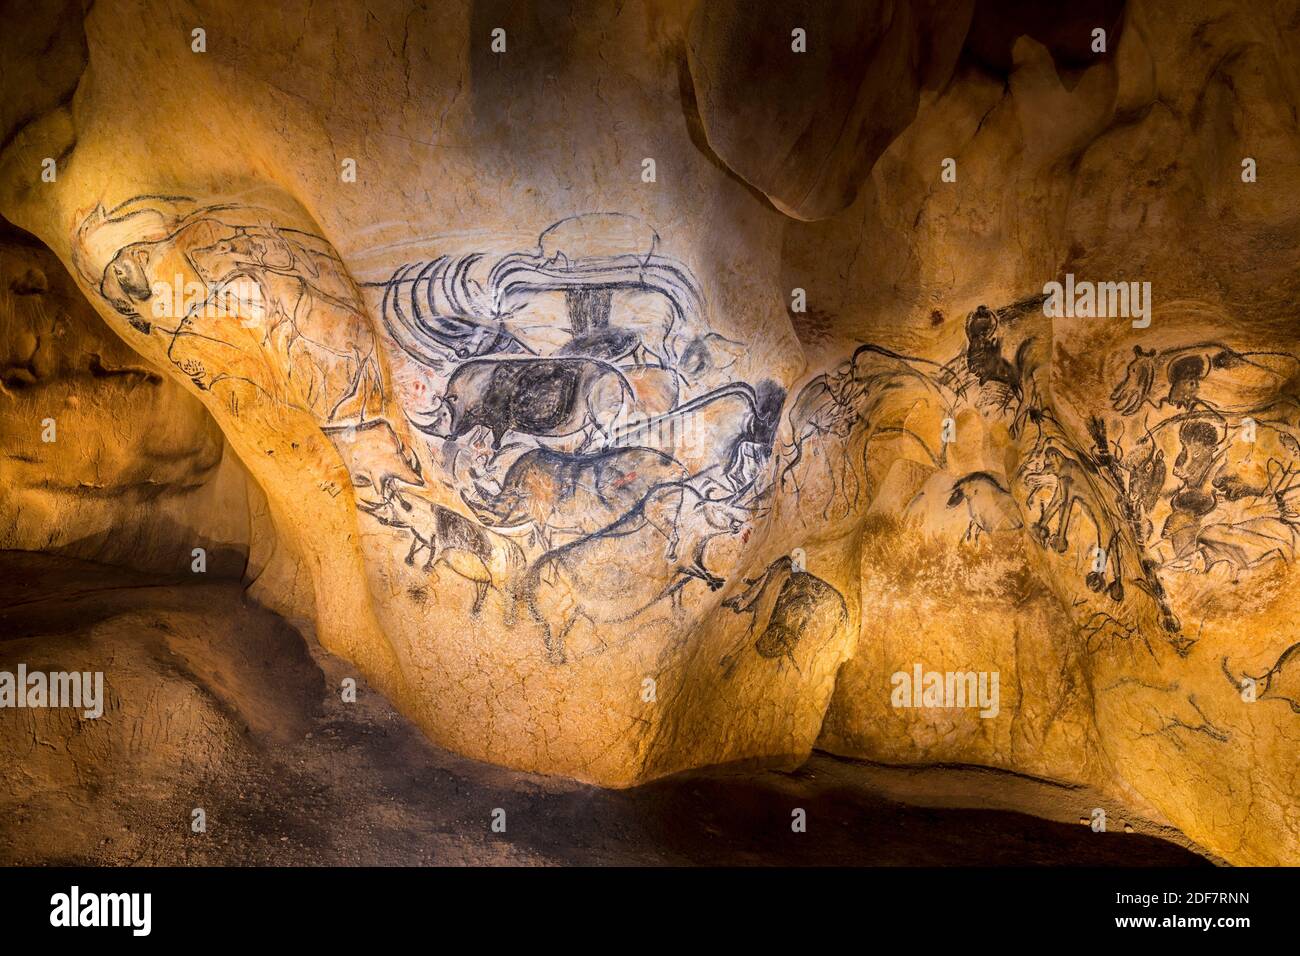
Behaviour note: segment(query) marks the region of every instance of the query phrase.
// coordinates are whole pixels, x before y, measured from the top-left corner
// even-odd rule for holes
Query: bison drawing
[[[766,624],[753,645],[759,656],[772,660],[786,659],[796,666],[794,651],[805,637],[820,632],[828,640],[848,625],[848,609],[841,593],[824,580],[806,571],[797,569],[789,555],[775,560],[759,577],[742,579],[746,589],[724,601],[722,605],[738,614],[748,613],[751,619],[742,645],[720,659],[726,674],[730,675],[735,669],[744,646],[753,635],[760,615],[766,615]]]

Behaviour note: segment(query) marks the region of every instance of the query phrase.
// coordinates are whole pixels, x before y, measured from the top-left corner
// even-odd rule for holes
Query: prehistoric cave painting
[[[1284,421],[1294,427],[1300,407],[1295,390],[1300,381],[1300,360],[1290,353],[1271,351],[1238,351],[1220,342],[1210,342],[1175,346],[1159,350],[1136,347],[1111,395],[1112,409],[1127,417],[1147,406],[1159,412],[1167,406],[1183,411],[1203,410],[1214,414],[1247,416]]]
[[[254,207],[226,205],[198,206],[184,197],[141,196],[108,210],[99,205],[82,220],[74,241],[74,258],[84,278],[137,332],[164,336],[167,358],[202,390],[221,393],[251,386],[278,401],[304,407],[325,425],[357,423],[379,415],[386,397],[375,341],[362,305],[343,264],[325,240],[310,232],[277,226],[269,213]],[[264,349],[279,358],[279,375],[266,374],[258,355]]]
[[[920,522],[933,521],[940,503],[967,510],[962,542],[977,546],[983,537],[1022,529],[1047,558],[1062,563],[1061,582],[1076,581],[1081,592],[1070,601],[1091,641],[1140,638],[1146,646],[1144,600],[1173,649],[1185,655],[1196,641],[1184,635],[1167,586],[1171,575],[1190,574],[1237,582],[1242,575],[1292,563],[1300,546],[1300,360],[1288,353],[1249,350],[1218,342],[1136,347],[1115,371],[1110,409],[1098,410],[1085,421],[1086,443],[1076,440],[1037,385],[1039,360],[1035,339],[1017,326],[1042,304],[1038,297],[995,310],[981,305],[967,316],[964,347],[944,364],[866,343],[835,368],[804,383],[788,407],[778,469],[779,485],[797,501],[816,486],[823,519],[856,512],[862,492],[903,456],[929,477],[902,511]],[[988,470],[954,473],[942,429],[970,411],[982,422],[1002,421],[1018,450],[1019,465],[1007,476]],[[873,453],[882,442],[892,442],[889,456]]]
[[[1268,670],[1258,675],[1247,674],[1234,675],[1225,657],[1221,662],[1223,672],[1235,689],[1242,690],[1252,687],[1255,701],[1275,700],[1286,703],[1294,714],[1300,714],[1300,641],[1286,648]]]
[[[474,589],[469,613],[479,616],[494,591],[506,625],[520,618],[540,629],[548,659],[567,661],[575,628],[585,630],[583,651],[606,645],[608,624],[633,634],[648,622],[680,619],[687,595],[721,589],[727,572],[709,550],[714,538],[742,536],[768,509],[774,440],[786,392],[773,381],[746,382],[734,374],[743,348],[711,328],[704,295],[686,265],[660,252],[660,237],[633,217],[599,214],[565,219],[542,232],[535,249],[492,256],[471,250],[402,264],[379,280],[356,285],[328,243],[256,206],[195,203],[182,197],[143,196],[110,210],[96,208],[79,224],[75,254],[84,279],[140,334],[159,337],[167,358],[199,388],[221,399],[235,417],[248,398],[307,411],[335,445],[350,475],[359,512],[378,526],[400,532],[407,548],[401,562],[418,575],[449,569]],[[366,295],[397,350],[383,357],[370,324]],[[403,371],[412,390],[395,389],[386,369],[392,358],[410,359]],[[404,436],[423,434],[421,448]]]
[[[903,436],[920,449],[935,467],[943,467],[947,448],[906,425],[907,413],[926,400],[936,403],[945,418],[952,413],[961,396],[942,382],[941,368],[938,362],[904,354],[872,344],[863,344],[835,368],[812,378],[799,390],[786,415],[790,436],[781,449],[780,490],[792,490],[797,501],[802,495],[798,470],[808,453],[822,459],[830,490],[821,514],[826,517],[842,506],[842,515],[850,514],[859,506],[863,477],[858,464],[864,465],[872,440],[892,436]],[[900,394],[915,396],[911,403],[902,407],[888,401]]]
[[[633,446],[613,448],[588,454],[567,453],[540,447],[526,452],[514,460],[501,480],[499,488],[491,489],[477,484],[473,495],[462,493],[463,500],[483,523],[500,527],[530,526],[534,541],[547,551],[562,539],[569,540],[590,535],[610,525],[633,510],[658,485],[684,482],[688,476],[686,466],[664,451]]]
[[[1239,350],[1218,341],[1158,349],[1136,347],[1111,395],[1112,408],[1123,416],[1124,427],[1137,435],[1128,462],[1117,442],[1114,459],[1127,478],[1126,504],[1140,519],[1144,543],[1163,570],[1205,575],[1221,567],[1234,583],[1246,572],[1295,560],[1300,537],[1300,400],[1300,360],[1288,353]]]
[[[358,501],[358,507],[384,525],[410,532],[410,547],[404,559],[411,566],[421,550],[428,551],[422,566],[426,572],[442,561],[460,576],[474,583],[475,599],[470,613],[479,614],[490,587],[506,594],[507,618],[512,618],[514,605],[511,589],[519,580],[524,567],[524,554],[519,545],[505,536],[491,532],[473,521],[410,490],[391,485],[379,502]]]
[[[611,624],[624,634],[680,613],[692,582],[717,591],[726,578],[708,559],[711,540],[742,534],[766,512],[772,474],[772,451],[786,392],[773,381],[746,382],[734,374],[742,346],[711,328],[705,296],[687,266],[661,252],[659,235],[631,216],[593,214],[561,220],[542,232],[535,249],[497,254],[462,250],[404,264],[364,287],[376,293],[384,324],[429,398],[406,409],[410,425],[425,436],[442,481],[453,490],[479,528],[522,547],[528,565],[511,594],[541,631],[548,659],[558,664],[604,648]],[[370,512],[392,522],[400,505]],[[576,629],[584,633],[579,651],[571,648]],[[425,546],[413,540],[413,555]]]
[[[1023,471],[1022,480],[1031,489],[1025,503],[1031,507],[1039,501],[1039,512],[1031,528],[1039,544],[1065,555],[1071,548],[1070,533],[1084,523],[1086,552],[1094,557],[1094,564],[1084,579],[1091,590],[1105,593],[1116,602],[1124,600],[1123,567],[1129,553],[1123,531],[1110,504],[1111,495],[1096,458],[1076,449],[1073,454],[1054,441],[1048,441],[1037,451],[1030,468]]]
[[[564,507],[566,497],[528,507],[521,498],[545,492],[537,482],[522,485],[508,474],[516,459],[538,449],[563,455],[598,456],[615,449],[644,449],[664,455],[681,465],[691,481],[713,499],[759,491],[784,398],[783,388],[767,380],[753,385],[731,374],[742,347],[711,329],[699,285],[685,266],[659,252],[660,237],[633,217],[593,213],[562,220],[542,232],[535,250],[491,257],[475,251],[401,265],[387,280],[368,284],[382,290],[381,311],[394,342],[424,370],[436,397],[409,416],[414,426],[437,441],[453,483],[481,515],[513,510],[531,517],[555,514],[557,524],[536,526],[541,541],[583,519]],[[536,477],[546,465],[569,470],[576,462],[533,455],[527,470]]]
[[[1032,376],[1032,352],[1035,341],[1032,337],[1022,338],[1012,358],[1003,354],[1003,328],[1041,305],[1042,297],[1036,297],[996,311],[981,305],[968,315],[965,325],[966,346],[959,355],[944,365],[940,381],[960,398],[971,396],[975,407],[1004,413],[1013,406],[1022,407],[1027,383]]]
[[[1088,444],[1077,443],[1038,388],[1038,345],[1020,326],[1039,300],[971,311],[959,352],[944,363],[865,342],[834,368],[808,378],[789,403],[781,384],[740,378],[742,347],[713,329],[705,295],[687,266],[663,252],[658,234],[632,217],[605,214],[571,217],[543,230],[534,249],[496,254],[462,250],[389,268],[376,280],[357,285],[327,241],[253,205],[195,203],[181,197],[146,196],[86,215],[75,234],[74,258],[84,279],[138,334],[157,338],[166,357],[200,389],[212,393],[236,418],[249,398],[300,409],[312,416],[347,465],[360,512],[379,527],[402,532],[409,573],[436,575],[445,567],[469,586],[470,613],[482,614],[492,593],[502,621],[537,627],[547,659],[560,664],[655,626],[662,635],[686,621],[684,604],[723,588],[742,550],[722,541],[746,538],[781,495],[806,523],[817,509],[826,521],[859,513],[881,475],[872,466],[905,457],[935,478],[903,511],[918,516],[964,508],[966,546],[1020,532],[1060,566],[1084,626],[1116,638],[1140,634],[1143,600],[1180,653],[1190,648],[1164,582],[1170,574],[1243,574],[1294,561],[1300,541],[1300,358],[1212,343],[1137,347],[1116,373],[1109,411],[1087,419]],[[1011,474],[954,470],[944,428],[970,413],[1005,425],[1021,463]],[[734,606],[765,600],[768,577],[786,575],[775,603],[791,621],[764,630],[758,653],[790,657],[806,587],[826,583],[771,567]],[[372,329],[366,296],[396,349],[386,357]],[[399,358],[408,389],[395,388],[386,369]]]
[[[981,534],[990,534],[994,532],[1017,530],[1024,526],[1015,499],[995,476],[985,471],[979,471],[966,474],[954,482],[947,504],[950,509],[964,505],[970,518],[963,539],[969,542],[978,542]]]
[[[728,675],[734,672],[742,652],[753,637],[760,616],[766,623],[752,646],[760,657],[778,662],[787,661],[798,670],[795,653],[805,639],[821,635],[819,646],[841,634],[849,622],[847,606],[841,593],[826,581],[796,566],[791,557],[784,556],[774,561],[759,577],[743,579],[744,590],[723,601],[723,606],[738,614],[749,614],[750,621],[741,644],[719,661]]]
[[[1026,530],[1035,544],[1062,564],[1062,579],[1106,600],[1107,606],[1076,602],[1093,626],[1100,619],[1112,634],[1133,634],[1137,631],[1129,584],[1148,599],[1173,644],[1181,645],[1180,626],[1159,576],[1160,561],[1147,553],[1132,496],[1149,499],[1153,454],[1132,461],[1138,481],[1130,483],[1099,418],[1089,424],[1090,447],[1078,444],[1061,424],[1034,378],[1039,365],[1035,339],[1019,330],[1018,323],[1042,304],[1038,297],[995,310],[981,305],[966,317],[964,347],[946,363],[866,343],[835,368],[806,382],[790,404],[778,471],[780,483],[797,502],[803,497],[814,459],[821,459],[822,516],[848,515],[857,509],[861,491],[903,456],[931,477],[902,509],[905,516],[921,521],[933,520],[937,509],[965,508],[968,519],[961,539],[976,546],[983,536]],[[1019,450],[1020,465],[1008,476],[984,470],[956,473],[949,461],[949,430],[964,411],[984,422],[1002,421]],[[892,453],[881,456],[873,449],[892,442]]]
[[[548,660],[558,664],[572,659],[567,645],[574,628],[584,622],[594,630],[586,653],[603,651],[606,646],[599,632],[605,625],[635,623],[631,637],[653,624],[672,623],[672,613],[682,611],[685,588],[695,582],[713,592],[722,588],[726,580],[708,567],[708,550],[715,538],[739,535],[753,516],[748,508],[702,496],[688,481],[657,484],[627,513],[609,526],[548,551],[532,563],[518,595],[542,629]]]
[[[1111,418],[1097,412],[1086,421],[1091,446],[1070,448],[1049,409],[1036,409],[1028,416],[1048,438],[1027,458],[1026,482],[1051,491],[1033,527],[1041,543],[1056,550],[1067,548],[1072,521],[1080,520],[1098,562],[1084,577],[1090,589],[1122,602],[1127,582],[1136,585],[1158,604],[1160,622],[1181,654],[1195,642],[1183,635],[1166,586],[1169,575],[1222,573],[1231,581],[1276,562],[1286,565],[1296,558],[1300,492],[1294,480],[1300,457],[1295,421],[1295,381],[1300,362],[1285,353],[1239,351],[1220,343],[1202,343],[1162,349],[1136,346],[1111,391]],[[1125,630],[1134,622],[1120,616]]]
[[[359,509],[384,525],[410,534],[409,565],[424,548],[423,572],[444,564],[474,586],[473,614],[480,611],[489,587],[504,592],[518,579],[524,564],[520,547],[433,501],[426,492],[425,467],[391,420],[390,392],[362,301],[340,259],[320,236],[278,225],[272,212],[255,207],[229,204],[198,206],[184,197],[143,196],[106,211],[101,205],[83,219],[75,237],[74,257],[84,278],[140,335],[161,336],[166,356],[201,390],[226,398],[231,412],[238,418],[240,389],[251,388],[274,403],[307,411],[331,440],[348,468]]]
[[[390,488],[402,485],[419,486],[424,484],[423,467],[417,455],[403,443],[387,419],[373,419],[357,426],[339,429],[332,429],[328,432],[343,460],[361,502],[362,495],[386,497]],[[372,505],[378,502],[363,502]]]
[[[679,379],[697,379],[734,364],[740,348],[708,329],[703,296],[695,279],[684,265],[659,253],[660,237],[634,217],[601,213],[570,217],[543,230],[535,250],[512,252],[494,259],[476,251],[404,264],[385,283],[384,320],[395,341],[418,362],[438,370],[446,361],[515,354],[577,356],[618,364],[659,367]],[[548,299],[562,299],[566,323],[559,328],[535,307]]]
[[[585,451],[606,435],[603,425],[616,419],[626,404],[635,401],[629,381],[614,365],[588,358],[522,358],[514,357],[475,358],[458,365],[448,378],[431,421],[417,422],[417,428],[437,438],[454,441],[480,428],[491,438],[490,450],[498,452],[507,434],[552,440],[550,446],[573,451]]]

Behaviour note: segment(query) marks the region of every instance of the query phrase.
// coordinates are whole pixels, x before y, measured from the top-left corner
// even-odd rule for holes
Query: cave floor
[[[247,600],[236,581],[170,580],[44,554],[0,551],[0,670],[15,671],[20,662],[53,670],[104,669],[109,706],[92,734],[83,736],[69,711],[0,708],[0,864],[159,865],[935,865],[1210,865],[1177,835],[1109,809],[1111,832],[1097,833],[1078,822],[1099,799],[1083,791],[978,768],[889,768],[817,754],[796,772],[722,767],[687,773],[630,790],[614,791],[494,767],[441,751],[359,679],[357,703],[344,704],[334,688],[353,671],[275,615]],[[807,810],[807,833],[791,832],[791,810]],[[494,809],[506,810],[506,833],[490,830]],[[191,832],[194,807],[204,808],[206,832]]]

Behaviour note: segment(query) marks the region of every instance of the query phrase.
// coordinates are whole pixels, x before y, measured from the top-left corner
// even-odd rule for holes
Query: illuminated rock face
[[[1111,45],[1085,57],[1047,30],[1024,37],[987,10],[925,4],[851,24],[869,66],[849,73],[790,49],[800,10],[761,36],[680,4],[593,5],[571,18],[491,3],[421,10],[255,11],[97,3],[83,27],[89,63],[80,69],[80,24],[53,24],[51,49],[71,51],[64,100],[28,94],[36,120],[14,126],[0,162],[0,212],[50,244],[121,339],[203,403],[265,498],[277,545],[254,569],[256,598],[313,626],[442,745],[506,765],[623,786],[691,766],[753,758],[800,762],[813,747],[893,763],[971,762],[1099,787],[1236,863],[1300,861],[1300,664],[1288,612],[1300,509],[1300,351],[1287,321],[1296,300],[1295,54],[1297,25],[1279,12],[1143,2],[1102,23]],[[770,98],[742,111],[735,88],[759,69]],[[843,110],[851,141],[828,136],[821,101]],[[807,9],[807,44],[830,28],[823,9]],[[755,154],[764,143],[791,144],[785,164]],[[57,179],[41,181],[43,158],[56,158]],[[893,105],[889,83],[913,91]]]
[[[165,574],[191,574],[196,568],[216,576],[239,578],[259,556],[250,547],[255,527],[267,547],[274,541],[262,498],[201,403],[108,330],[52,252],[12,231],[0,240],[0,433],[5,439],[0,462],[0,548],[47,551]]]

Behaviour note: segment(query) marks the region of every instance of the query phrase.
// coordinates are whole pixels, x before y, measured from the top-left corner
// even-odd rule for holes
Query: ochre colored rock
[[[224,7],[121,1],[95,4],[84,20],[85,63],[70,53],[57,102],[22,90],[0,160],[0,213],[46,242],[141,365],[206,408],[264,501],[270,529],[252,522],[251,595],[314,630],[442,746],[508,766],[621,787],[703,764],[756,760],[795,766],[815,747],[885,763],[975,763],[1091,788],[1235,863],[1300,863],[1300,717],[1291,611],[1300,510],[1300,346],[1293,327],[1300,214],[1295,116],[1300,27],[1286,5],[1139,1],[1097,14],[1110,43],[1103,54],[992,5],[878,4],[764,9],[732,4],[580,3],[570,17],[510,4]],[[186,463],[157,473],[193,483],[201,472],[203,418],[165,435]],[[235,487],[214,476],[197,532]],[[52,48],[76,51],[82,25],[60,21]],[[808,54],[789,51],[794,15],[808,21]],[[157,563],[170,563],[183,536],[156,535]],[[15,324],[10,365],[37,354]],[[147,466],[124,446],[119,474]]]
[[[0,432],[4,437],[4,454],[0,458],[0,547],[19,550],[44,550],[166,574],[194,574],[195,549],[203,550],[203,573],[240,578],[247,568],[255,527],[270,533],[263,500],[203,405],[107,329],[57,259],[44,247],[12,231],[0,249]]]

